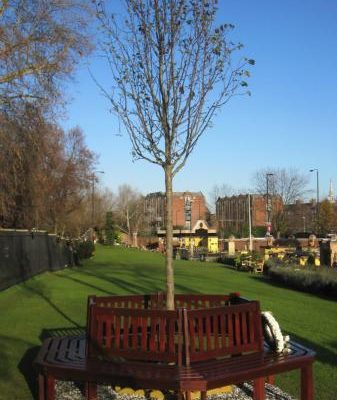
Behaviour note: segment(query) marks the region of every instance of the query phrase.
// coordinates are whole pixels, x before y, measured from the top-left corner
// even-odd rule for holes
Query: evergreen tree
[[[107,212],[106,213],[105,234],[106,239],[106,241],[105,239],[106,244],[113,245],[115,240],[115,228],[113,219],[113,215],[111,211]]]

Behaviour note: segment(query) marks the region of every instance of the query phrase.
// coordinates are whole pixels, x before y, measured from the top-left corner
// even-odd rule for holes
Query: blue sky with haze
[[[218,21],[222,23],[232,23],[236,26],[232,37],[245,45],[242,54],[257,60],[249,83],[252,96],[236,97],[219,112],[211,128],[203,135],[185,167],[174,180],[174,191],[202,191],[206,196],[214,184],[226,184],[238,189],[251,187],[253,172],[264,167],[292,167],[307,175],[310,168],[318,168],[320,175],[320,188],[322,195],[327,195],[330,177],[337,187],[337,0],[219,0],[219,10]],[[97,169],[106,171],[100,178],[103,184],[115,192],[120,184],[128,183],[143,193],[164,190],[164,176],[161,168],[143,161],[132,162],[130,142],[122,127],[118,127],[118,121],[109,111],[109,105],[91,78],[86,65],[79,70],[75,81],[67,86],[68,95],[73,99],[68,108],[68,119],[62,122],[65,129],[78,125],[84,129],[88,146],[100,155],[100,162]],[[89,61],[90,70],[103,85],[109,85],[109,73],[99,57],[93,55]],[[310,187],[315,188],[315,176],[311,174]]]

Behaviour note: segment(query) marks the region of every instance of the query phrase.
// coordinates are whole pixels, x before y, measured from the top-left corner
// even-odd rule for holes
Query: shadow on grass
[[[24,354],[16,367],[20,372],[24,378],[31,393],[33,398],[37,398],[37,384],[36,375],[32,367],[33,362],[39,350],[39,346],[35,346],[34,344],[18,338],[0,335],[0,376],[2,380],[11,381],[16,373],[15,366],[11,364],[15,356],[12,349],[20,349],[20,353]]]
[[[94,290],[109,295],[124,294],[146,294],[159,292],[165,290],[165,275],[158,273],[158,276],[150,275],[144,264],[145,272],[143,272],[141,264],[134,267],[128,266],[127,272],[119,263],[118,268],[108,269],[106,273],[100,269],[98,270],[79,269],[72,275],[58,273],[56,277],[63,279],[69,280]],[[105,285],[108,283],[112,285],[115,289],[107,290],[103,286],[91,283],[84,279],[79,278],[79,276],[93,278],[102,281]],[[201,293],[200,291],[191,289],[191,287],[185,286],[179,283],[175,283],[175,288],[177,292],[186,293]],[[124,279],[118,278],[118,276],[127,273]],[[137,279],[137,283],[131,281]],[[189,278],[190,278],[190,275],[185,275]]]
[[[99,291],[108,295],[112,295],[114,294],[110,291],[108,291],[98,286],[87,282],[69,275],[57,275],[58,278],[65,279],[72,281],[83,286],[89,287],[91,289],[95,289],[93,290]]]
[[[38,388],[37,375],[36,371],[32,367],[33,363],[38,353],[40,346],[35,346],[28,349],[24,354],[18,365],[18,369],[25,379],[33,398],[38,400]]]
[[[22,288],[30,294],[39,296],[42,299],[54,310],[66,320],[72,324],[73,325],[79,327],[78,323],[61,310],[56,304],[51,301],[50,297],[51,297],[46,287],[41,282],[37,282],[32,279],[29,283],[25,282],[23,283]]]
[[[132,276],[136,279],[138,283],[130,282],[129,277],[125,277],[125,279],[118,278],[116,275],[120,273],[125,273],[125,270],[114,270],[115,275],[113,277],[109,276],[111,274],[103,274],[100,272],[96,272],[85,270],[81,270],[80,273],[87,276],[102,280],[104,283],[108,282],[112,284],[119,289],[126,293],[134,294],[143,293],[145,294],[156,291],[159,291],[163,289],[162,285],[155,283],[154,285],[154,277],[149,277],[148,273],[144,274],[139,270],[137,265],[137,270],[133,271]],[[82,284],[90,287],[92,285],[84,281],[79,280]],[[106,291],[99,288],[97,286],[96,289],[101,290],[104,292]],[[72,277],[64,276],[62,277],[72,279]],[[115,293],[109,292],[108,294],[117,294]],[[128,268],[128,272],[130,273],[130,268]]]
[[[80,273],[103,280],[105,282],[109,282],[113,284],[126,293],[135,294],[144,294],[153,293],[165,290],[165,275],[160,275],[156,281],[156,277],[150,276],[148,272],[144,272],[137,266],[133,274],[137,279],[138,283],[131,283],[125,277],[125,280],[120,279],[115,276],[112,279],[111,277],[90,271],[84,270]],[[183,293],[200,293],[199,291],[191,290],[191,288],[183,285],[179,283],[175,283],[175,289]],[[190,279],[190,274],[186,276]],[[115,271],[118,272],[125,272],[123,271]],[[144,285],[140,285],[141,282]]]

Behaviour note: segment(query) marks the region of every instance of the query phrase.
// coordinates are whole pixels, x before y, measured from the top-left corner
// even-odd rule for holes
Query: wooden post
[[[38,377],[39,391],[39,400],[46,400],[46,388],[45,377],[44,375],[40,373]]]
[[[188,400],[192,400],[191,393],[192,392],[188,391],[185,393],[185,399]]]
[[[312,363],[310,363],[310,364],[302,368],[301,369],[301,400],[313,400],[313,372]]]
[[[253,385],[253,400],[265,400],[265,379],[263,376],[262,378],[258,378],[254,380]]]
[[[97,384],[95,383],[90,382],[86,382],[85,385],[85,395],[87,400],[97,400]]]
[[[55,378],[52,376],[48,375],[46,378],[47,395],[47,399],[45,400],[54,400],[55,398]]]

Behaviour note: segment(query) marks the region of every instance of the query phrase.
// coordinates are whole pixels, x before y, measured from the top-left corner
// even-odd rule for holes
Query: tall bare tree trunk
[[[166,257],[165,261],[166,271],[166,282],[167,304],[167,310],[174,310],[174,283],[173,260],[173,236],[172,213],[172,199],[173,195],[172,186],[172,165],[165,165],[165,179],[166,201]]]

